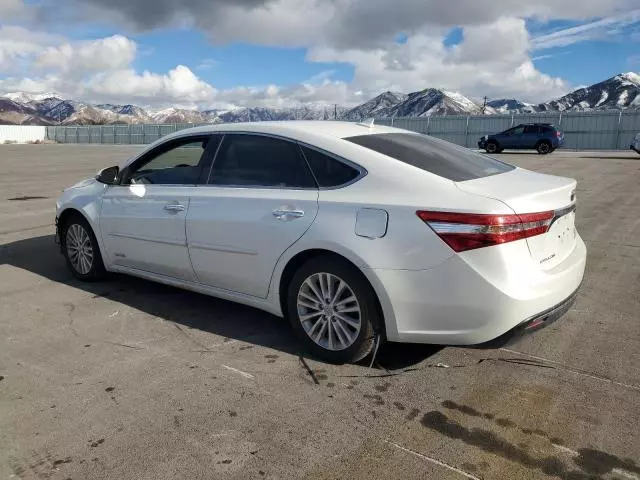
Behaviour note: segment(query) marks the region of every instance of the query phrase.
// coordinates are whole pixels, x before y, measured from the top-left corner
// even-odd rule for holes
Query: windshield
[[[345,138],[344,139],[434,174],[453,181],[463,181],[481,178],[506,172],[516,168],[487,156],[442,140],[425,135],[409,133],[387,133],[385,134],[369,134]]]

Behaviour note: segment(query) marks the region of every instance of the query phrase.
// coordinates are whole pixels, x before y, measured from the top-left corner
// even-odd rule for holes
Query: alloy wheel
[[[330,273],[322,272],[312,274],[303,281],[297,294],[297,310],[299,319],[306,333],[316,344],[325,349],[333,351],[344,350],[354,344],[360,332],[362,323],[362,314],[358,300],[350,286],[342,279]]]
[[[90,236],[83,226],[76,224],[71,224],[67,230],[65,239],[66,243],[66,249],[69,260],[75,270],[82,275],[87,275],[91,270],[94,258],[93,248]]]

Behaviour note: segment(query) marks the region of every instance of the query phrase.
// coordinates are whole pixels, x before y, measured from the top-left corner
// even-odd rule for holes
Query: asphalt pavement
[[[640,479],[640,156],[632,152],[556,152],[547,156],[525,153],[504,153],[498,158],[537,171],[577,178],[577,227],[588,247],[588,269],[576,304],[563,319],[503,350],[390,344],[382,348],[376,365],[328,365],[301,352],[287,322],[258,310],[134,278],[116,275],[102,283],[84,284],[72,279],[54,242],[55,199],[62,189],[104,167],[119,163],[142,147],[57,145],[0,145],[0,478],[81,480],[85,479],[354,478],[381,479]]]

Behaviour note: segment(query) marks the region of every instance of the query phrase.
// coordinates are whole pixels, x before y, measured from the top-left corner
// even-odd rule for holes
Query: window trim
[[[207,177],[207,183],[198,185],[197,186],[224,188],[265,189],[271,190],[275,189],[284,190],[297,190],[308,191],[331,190],[345,187],[359,180],[368,174],[367,170],[359,165],[320,148],[291,138],[280,135],[262,132],[234,130],[235,131],[220,131],[215,133],[221,134],[222,138],[214,155]],[[237,135],[237,134],[261,136],[281,140],[295,144],[304,163],[309,170],[315,183],[315,187],[292,187],[270,186],[242,185],[218,185],[210,183],[212,171],[220,149],[224,140],[227,135]],[[359,171],[359,174],[352,181],[336,187],[320,187],[313,171],[301,147],[302,146],[315,150],[351,167]]]
[[[140,153],[137,157],[122,169],[119,177],[118,186],[128,186],[131,184],[125,184],[124,181],[129,179],[130,173],[132,169],[137,168],[140,164],[144,164],[146,160],[149,156],[157,157],[156,152],[169,144],[176,142],[176,143],[193,138],[206,137],[210,140],[213,136],[220,135],[225,137],[218,132],[199,132],[176,136],[159,143],[153,147]],[[150,184],[149,187],[158,186],[185,187],[194,187],[203,185],[196,183],[187,183],[183,184]],[[211,154],[211,150],[208,146],[203,152],[200,160]],[[204,168],[198,176],[199,181],[203,179]],[[221,138],[218,148],[223,140]],[[212,164],[215,157],[212,157]]]
[[[319,190],[334,190],[344,188],[351,185],[365,177],[369,172],[363,167],[351,161],[320,148],[303,142],[297,141],[301,152],[313,175]],[[324,187],[320,186],[307,158],[302,147],[304,147],[326,156],[358,171],[358,174],[352,180],[336,186]]]

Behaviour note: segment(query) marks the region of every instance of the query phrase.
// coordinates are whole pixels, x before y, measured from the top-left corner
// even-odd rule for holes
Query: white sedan
[[[425,135],[389,127],[339,122],[291,122],[216,125],[187,129],[160,139],[120,167],[110,167],[64,191],[57,203],[56,222],[61,249],[73,274],[81,280],[97,280],[107,272],[121,272],[246,304],[286,318],[312,353],[334,362],[356,361],[371,353],[378,340],[458,345],[477,344],[546,325],[566,311],[573,301],[585,270],[586,248],[574,226],[576,180],[531,172]]]

